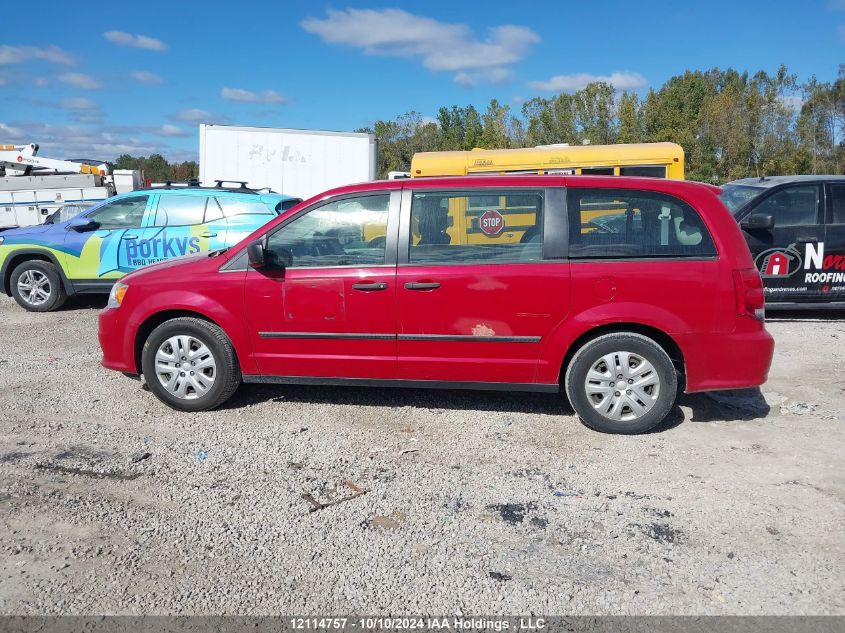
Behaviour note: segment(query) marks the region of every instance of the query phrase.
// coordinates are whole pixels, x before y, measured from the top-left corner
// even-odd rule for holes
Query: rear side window
[[[845,224],[845,185],[837,185],[831,185],[832,199],[832,216],[830,222],[832,224]]]
[[[716,256],[716,251],[710,235],[699,215],[690,205],[673,196],[655,192],[616,189],[570,188],[567,193],[570,230],[570,257],[602,259],[617,258],[684,257]]]
[[[498,263],[514,263],[542,260],[543,191],[525,190],[494,190],[462,193],[430,191],[415,193],[412,200],[409,252],[409,264]]]
[[[229,197],[216,197],[224,216],[228,218],[240,215],[262,215],[273,216],[274,212],[265,204],[257,199],[252,199]]]
[[[624,166],[620,167],[620,176],[634,176],[647,177],[666,178],[666,167],[661,165],[662,166]]]
[[[154,226],[182,226],[199,225],[203,223],[206,205],[208,198],[204,196],[192,196],[160,195],[155,218]]]

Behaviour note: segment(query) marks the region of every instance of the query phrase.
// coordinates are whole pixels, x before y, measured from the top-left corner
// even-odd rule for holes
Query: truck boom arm
[[[92,165],[70,161],[46,158],[37,156],[39,146],[35,143],[21,146],[7,145],[0,145],[0,166],[5,167],[6,175],[31,175],[33,169],[40,170],[53,170],[60,172],[91,174],[103,176],[108,175],[108,168],[107,164]]]

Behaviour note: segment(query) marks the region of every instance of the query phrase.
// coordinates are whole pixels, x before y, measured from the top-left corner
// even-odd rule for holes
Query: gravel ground
[[[845,614],[845,470],[843,464],[845,417],[845,328],[842,321],[817,315],[771,320],[777,348],[770,381],[761,391],[682,397],[670,420],[653,434],[634,437],[603,436],[582,426],[562,399],[545,395],[366,389],[246,386],[220,411],[196,414],[173,412],[132,380],[100,368],[96,335],[97,301],[76,301],[57,314],[27,314],[6,297],[0,297],[0,614],[258,614],[291,613]]]

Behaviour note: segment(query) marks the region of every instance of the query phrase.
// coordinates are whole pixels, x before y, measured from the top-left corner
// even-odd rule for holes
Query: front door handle
[[[363,291],[377,291],[386,290],[389,284],[382,282],[377,283],[356,283],[352,285],[352,289]]]
[[[201,234],[200,237],[205,238],[209,238],[218,236],[217,235],[217,233],[206,232],[206,233]]]
[[[441,284],[438,282],[409,282],[404,284],[404,288],[410,290],[431,290],[435,289],[440,288]]]
[[[818,237],[814,236],[799,236],[795,239],[799,243],[817,243],[818,241]]]
[[[138,236],[134,235],[124,235],[124,239],[129,239],[133,240],[138,239]]]

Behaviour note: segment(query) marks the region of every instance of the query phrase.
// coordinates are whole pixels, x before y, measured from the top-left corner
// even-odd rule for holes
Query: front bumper
[[[101,363],[103,367],[133,375],[137,375],[138,371],[135,365],[134,350],[132,339],[127,331],[125,320],[121,318],[120,309],[110,309],[106,308],[100,313],[98,334],[99,342],[103,355]]]

